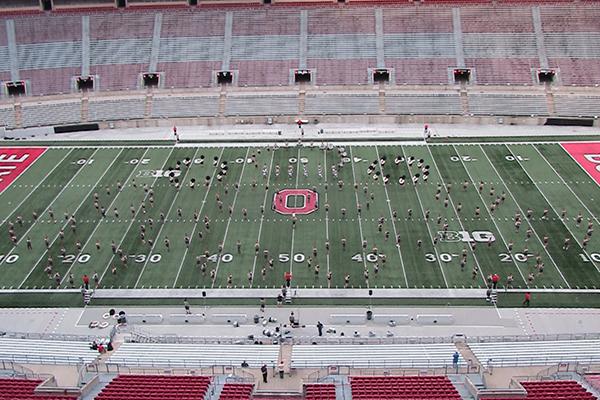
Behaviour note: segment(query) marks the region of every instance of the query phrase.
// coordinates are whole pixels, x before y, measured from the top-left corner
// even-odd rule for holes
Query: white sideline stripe
[[[519,203],[516,200],[511,191],[502,177],[499,173],[494,165],[491,161],[484,149],[480,145],[480,148],[486,159],[493,169],[505,188],[522,215],[526,215],[525,214]],[[564,276],[553,258],[549,252],[546,247],[543,246],[543,243],[534,227],[528,221],[527,224],[532,230],[534,234],[543,247],[545,252],[569,289],[572,288]]]
[[[363,234],[362,223],[362,217],[359,213],[357,218],[359,226],[359,232],[361,237],[359,246],[360,246],[362,255],[363,265],[364,270],[367,268],[366,261],[366,253],[364,248],[362,244],[365,239]],[[357,183],[355,171],[354,162],[351,162],[353,179],[353,184]],[[352,189],[354,190],[355,196],[355,208],[357,204],[358,206],[359,200],[358,195],[356,190],[353,189],[354,185],[353,185]],[[350,152],[350,156],[351,160],[354,160],[353,151],[353,146],[349,146]]]
[[[97,230],[102,224],[103,218],[99,218],[98,223],[93,230],[84,244],[81,251],[77,254],[74,261],[69,268],[65,273],[61,281],[61,285],[62,285],[75,265],[78,263],[79,258],[81,254],[85,253],[86,248],[93,237]],[[116,195],[111,202],[106,208],[107,212],[111,210],[113,205],[116,201],[119,196],[124,189],[126,184],[131,178],[133,174],[141,164],[138,162],[124,182],[123,187],[121,191],[117,191]],[[148,151],[147,148],[139,159],[143,159]],[[121,153],[120,153],[115,157],[115,161],[119,157]],[[98,186],[100,179],[99,179],[96,186]]]
[[[145,195],[142,201],[138,207],[135,214],[131,220],[128,227],[125,232],[118,244],[117,249],[120,248],[131,228],[136,219],[136,217],[141,209],[141,203],[145,201],[149,194],[149,192],[145,194]],[[104,270],[99,279],[99,282],[101,282],[113,261],[116,255],[117,254],[113,254],[109,260]],[[162,171],[164,168],[172,154],[175,148],[174,145],[165,159],[161,168]],[[150,187],[153,187],[158,179],[158,175],[154,180]]]
[[[290,260],[289,271],[291,275],[293,272],[294,245],[295,235],[296,228],[295,227],[292,229],[291,244],[291,249],[289,254]],[[300,161],[301,147],[298,147],[297,161],[296,168],[296,176],[295,189],[298,189],[299,179],[299,171]],[[297,197],[295,197],[294,200],[294,206],[296,205]]]
[[[386,197],[388,207],[388,211],[389,211],[394,233],[394,242],[398,236],[398,235],[391,207],[391,201],[389,197],[386,184],[383,184],[383,186]],[[409,285],[408,280],[404,263],[401,250],[401,246],[396,243],[396,247],[400,258],[400,261],[405,281],[406,286],[408,289]],[[378,160],[381,160],[377,145],[374,145],[377,155]],[[383,170],[383,166],[379,164],[379,168],[382,173],[382,179],[384,175]],[[444,275],[444,280],[447,287],[448,285]]]
[[[195,232],[202,214],[202,211],[206,202],[209,193],[212,187],[212,185],[217,169],[215,168],[208,186],[200,208],[198,214],[198,221],[195,221],[190,236],[190,240],[193,241]],[[183,257],[181,261],[173,284],[173,288],[175,288],[185,261],[187,254],[189,250],[189,246],[186,246]],[[223,147],[219,156],[219,161],[221,160],[224,151],[224,147]]]
[[[437,263],[440,269],[443,278],[447,288],[449,288],[449,286],[439,254],[437,247],[433,243],[433,234],[428,219],[425,224],[429,233],[429,239],[432,245],[432,247],[436,255]],[[405,160],[404,164],[411,178],[411,182],[406,184],[410,184],[415,193],[420,206],[421,214],[424,218],[425,210],[417,188],[412,182],[413,175]],[[404,159],[407,160],[406,154],[403,146],[400,146]]]
[[[559,215],[555,207],[549,200],[536,182],[532,178],[527,171],[523,166],[521,161],[517,158],[515,156],[512,150],[509,146],[506,146],[511,154],[515,159],[526,174],[527,176],[533,183],[545,200],[556,214]],[[599,273],[600,272],[599,268],[589,255],[583,248],[577,239],[577,236],[573,232],[567,223],[563,221],[559,221],[563,226],[567,228],[568,232],[570,233],[574,240],[577,245],[588,257],[590,261]],[[585,205],[583,206],[587,209]]]
[[[461,154],[454,145],[453,148],[459,156],[460,161],[468,176],[480,199],[484,208],[486,209],[487,213],[490,217],[503,242],[506,248],[509,248],[503,234],[495,220],[492,215],[480,191],[475,188],[476,182],[472,177],[466,165],[461,156]],[[525,285],[527,285],[527,280],[522,272],[519,268],[517,263],[513,256],[511,259],[517,270],[521,276]]]
[[[443,185],[444,191],[449,200],[450,204],[452,205],[452,209],[460,225],[462,230],[465,231],[464,225],[456,209],[454,202],[451,197],[447,191],[447,188],[445,183],[438,168],[437,163],[434,157],[428,143],[425,146],[431,158],[438,176]],[[480,264],[474,251],[471,245],[466,245],[472,255],[476,264],[485,285],[486,279]]]
[[[270,179],[272,171],[272,167],[275,151],[271,151],[271,155],[272,155],[268,172],[268,176],[266,185],[269,186],[270,183]],[[253,263],[252,272],[253,280],[250,285],[251,289],[254,283],[255,272],[258,256],[258,254],[255,254]],[[261,217],[258,234],[257,242],[260,243],[261,236],[264,219],[264,212]],[[266,189],[262,205],[264,210],[266,205],[266,201],[268,196],[268,192]]]
[[[148,264],[150,258],[157,244],[160,239],[160,235],[163,229],[167,224],[167,222],[162,223],[158,232],[156,236],[156,239],[153,243],[147,255],[143,266],[139,274],[135,284],[133,288],[137,287],[146,268]],[[191,169],[194,164],[192,163],[187,168],[181,180],[181,184],[175,195],[167,212],[166,217],[168,219],[177,200],[181,192],[184,188],[185,181]],[[199,149],[196,149],[193,156],[192,160],[195,160]],[[171,188],[167,188],[168,191]]]
[[[250,147],[248,147],[247,150],[242,168],[239,179],[237,180],[238,188],[234,196],[234,199],[231,206],[235,213],[235,206],[240,189],[242,190],[239,184],[242,180],[244,171],[247,164],[248,156],[250,151]],[[218,275],[218,271],[222,258],[220,253],[217,260],[217,264],[215,268],[215,273],[211,287],[213,289]],[[227,237],[228,231],[233,216],[233,212],[229,217],[224,234],[223,242],[223,250],[225,245]],[[254,274],[252,277],[252,281],[254,281]]]
[[[57,233],[52,240],[49,247],[45,249],[24,279],[19,286],[19,287],[23,286],[29,277],[33,272],[49,251],[49,248],[52,247],[59,236],[59,233]],[[95,186],[93,186],[82,199],[79,204],[75,210],[71,215],[76,215],[79,210],[84,203],[95,188]],[[99,182],[105,175],[115,162],[117,157],[112,160],[112,161],[109,165],[104,171],[97,181]],[[91,165],[86,162],[77,172],[69,182],[70,183],[85,167]],[[70,219],[61,224],[63,230],[69,223]],[[97,148],[88,159],[92,159],[98,151]],[[68,183],[61,191],[59,194],[70,185]],[[124,150],[121,149],[118,154],[120,155]]]

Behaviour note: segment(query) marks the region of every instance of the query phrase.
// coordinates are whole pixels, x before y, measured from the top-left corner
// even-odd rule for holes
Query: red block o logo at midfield
[[[318,209],[318,195],[315,191],[308,189],[284,189],[275,193],[273,201],[273,210],[283,215],[299,214],[304,215],[312,213]]]

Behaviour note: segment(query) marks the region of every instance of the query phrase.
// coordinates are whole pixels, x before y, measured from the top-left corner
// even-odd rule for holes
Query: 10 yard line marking
[[[290,269],[290,273],[293,277],[293,262],[294,256],[293,258],[294,253],[293,252],[296,226],[293,226],[292,230],[291,245],[291,249],[289,254],[290,256],[289,267]],[[301,148],[299,145],[298,149],[296,169],[296,176],[295,189],[298,189],[299,179],[299,170],[300,160]],[[295,196],[294,199],[294,207],[296,207],[297,196]],[[286,200],[287,202],[287,197]]]
[[[391,201],[389,197],[387,189],[387,185],[384,183],[383,185],[389,212],[390,214],[392,224],[395,237],[397,239],[398,235],[391,207]],[[396,247],[399,255],[402,269],[405,280],[406,286],[408,289],[409,285],[408,280],[405,268],[401,250],[400,246],[396,242]],[[378,146],[376,144],[375,148],[379,162],[379,168],[382,174],[382,180],[385,175],[383,173],[383,167],[380,162],[381,158],[378,150]],[[447,281],[445,286],[448,286]],[[444,278],[445,281],[445,275]]]
[[[231,206],[235,212],[235,205],[240,190],[242,190],[240,186],[243,177],[243,173],[245,169],[247,163],[248,157],[250,151],[250,147],[248,147],[247,152],[245,156],[244,161],[238,182],[238,188],[234,196],[234,199]],[[218,275],[218,271],[221,261],[221,253],[219,255],[215,269],[215,273],[211,287],[213,289]],[[229,216],[224,235],[223,242],[222,240],[223,246],[223,250],[227,237],[228,231],[233,215],[233,214]],[[254,276],[252,276],[252,281],[254,280]]]
[[[89,243],[92,239],[97,230],[102,224],[103,218],[99,218],[98,223],[88,238],[83,246],[81,251],[77,254],[73,262],[69,268],[65,273],[60,283],[63,284],[66,279],[71,271],[78,262],[80,256],[85,253],[86,248]],[[126,184],[131,178],[133,174],[142,163],[138,163],[132,170],[128,177],[123,183],[123,187],[121,191],[117,191],[116,195],[111,202],[106,208],[107,212],[111,210],[113,205],[116,201],[118,197],[124,189]],[[139,159],[143,159],[149,150],[147,148]],[[97,186],[100,184],[100,178],[97,182]],[[115,157],[115,159],[118,158],[120,154]]]
[[[266,184],[268,188],[270,179],[275,150],[273,150],[269,168],[267,181]],[[260,245],[260,241],[263,224],[264,218],[264,212],[261,216],[257,241]],[[249,287],[252,287],[254,282],[255,270],[257,262],[258,254],[255,254],[252,270],[252,274],[253,280]],[[268,196],[268,190],[265,190],[265,193],[262,205],[264,210],[266,205],[266,201]]]
[[[153,243],[146,258],[143,266],[139,274],[135,284],[133,288],[137,287],[146,268],[148,264],[150,258],[160,238],[160,235],[163,229],[167,224],[167,222],[162,223],[156,236],[156,239]],[[181,180],[181,184],[175,195],[169,208],[167,212],[166,217],[168,219],[177,200],[181,192],[184,188],[185,180],[189,172],[194,164],[192,162],[187,168]],[[191,160],[195,160],[199,149],[197,147]]]
[[[29,192],[17,206],[10,213],[1,223],[0,225],[4,225],[10,218],[19,208],[23,203],[29,199],[29,198],[40,186],[54,171],[71,153],[74,150],[72,149],[66,153],[64,157],[48,172],[44,176],[35,187],[31,190]],[[45,151],[19,175],[16,180],[12,182],[10,186],[5,189],[5,190],[14,185],[17,180],[33,165],[41,158],[47,153]]]
[[[212,186],[216,172],[219,168],[215,168],[208,186],[201,206],[198,213],[198,220],[195,222],[191,232],[190,237],[193,242],[194,239],[194,235],[198,225],[198,221],[200,220],[205,203]],[[185,261],[187,254],[189,250],[189,246],[186,246],[183,257],[180,264],[173,284],[173,288],[175,288]],[[221,152],[219,156],[219,161],[220,163],[224,152],[225,147],[221,147]]]
[[[358,214],[359,231],[361,238],[360,248],[362,249],[362,255],[363,265],[365,270],[367,269],[366,260],[366,254],[365,250],[363,246],[363,242],[365,238],[363,234],[362,223],[362,218],[360,214]],[[357,184],[354,163],[354,158],[352,150],[352,146],[349,145],[352,170],[353,179],[355,184]],[[355,208],[359,204],[359,200],[358,196],[357,191],[353,189],[355,194],[355,199],[356,203]]]
[[[128,234],[131,227],[135,221],[138,214],[141,209],[141,203],[146,201],[147,197],[148,197],[150,192],[148,191],[145,195],[137,208],[136,212],[132,218],[124,234],[118,244],[117,249],[119,249],[123,243]],[[104,270],[99,279],[99,282],[102,282],[103,278],[108,270],[114,259],[117,254],[113,254],[109,260]],[[161,168],[163,171],[175,148],[173,145],[168,155],[165,159]],[[158,179],[158,175],[150,186],[151,189],[155,184]]]
[[[490,218],[498,232],[506,248],[508,248],[507,243],[500,229],[489,208],[485,202],[481,193],[475,187],[476,183],[467,168],[465,163],[462,158],[460,153],[454,144],[452,147],[459,156],[460,161],[472,184],[474,189],[477,193],[482,202],[483,208],[485,208]],[[511,256],[512,261],[522,278],[525,285],[527,285],[527,281],[525,277],[519,268],[517,263],[515,259]]]
[[[426,227],[429,234],[429,239],[432,243],[432,247],[436,255],[437,262],[441,272],[443,278],[447,288],[450,287],[449,286],[441,261],[437,247],[433,243],[433,235],[429,223],[429,218],[425,222]],[[418,191],[415,184],[412,183],[413,174],[410,168],[406,162],[407,158],[403,146],[400,146],[405,162],[404,163],[411,179],[411,184],[413,188],[420,206],[422,216],[425,217],[425,210],[421,199]]]
[[[518,208],[520,213],[525,216],[525,214],[519,203],[518,203],[502,177],[499,173],[494,165],[483,148],[479,145],[482,152],[500,180],[513,200],[515,204]],[[539,242],[541,243],[544,250],[567,286],[570,290],[571,287],[566,279],[558,267],[558,266],[546,247],[543,246],[543,243],[534,227],[528,221],[527,224],[532,230]],[[506,145],[504,146],[510,151]]]
[[[31,274],[32,274],[37,266],[49,251],[47,247],[18,287],[22,287]],[[50,206],[60,195],[79,174],[86,166],[91,165],[86,162],[73,176],[65,186],[59,193],[55,199],[49,205],[44,212],[45,213]],[[77,214],[78,211],[85,201],[95,188],[93,186],[83,198],[80,203],[72,214],[73,215]],[[99,179],[100,181],[114,163],[116,157],[106,169]],[[52,247],[56,240],[59,236],[58,232],[51,242],[49,247]],[[96,149],[90,156],[88,160],[93,158],[96,153],[97,153],[98,149]],[[68,220],[62,225],[62,230],[68,225],[70,220]],[[35,221],[31,226],[30,229],[35,225]],[[120,154],[123,150],[118,153]]]

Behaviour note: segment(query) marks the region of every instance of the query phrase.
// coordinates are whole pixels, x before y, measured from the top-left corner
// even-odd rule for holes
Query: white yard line
[[[27,194],[23,199],[0,224],[3,225],[9,220],[11,215],[15,213],[23,203],[29,199],[29,198],[40,186],[48,177],[51,174],[56,170],[73,150],[73,149],[66,153],[64,157],[49,171],[45,174],[43,178],[40,179],[38,184],[30,190]],[[18,179],[22,177],[24,173],[42,157],[46,152],[43,153],[23,171],[21,173],[14,182],[12,182],[10,186],[4,189],[7,190],[11,186],[13,186]]]
[[[22,287],[26,281],[33,272],[37,266],[42,260],[48,252],[48,248],[46,248],[42,254],[32,267],[29,272],[20,284],[19,287]],[[87,161],[73,176],[60,192],[58,196],[53,200],[51,205],[69,185],[72,180],[76,178],[79,174],[85,167],[90,165]],[[84,196],[72,215],[76,215],[78,211],[87,199],[90,194],[94,191],[95,187],[96,186],[92,186],[88,193]],[[118,156],[113,159],[113,160],[109,166],[105,170],[101,176],[98,180],[99,182],[113,164]],[[49,244],[51,248],[59,236],[58,232]],[[96,149],[88,159],[93,159],[94,155],[97,153],[98,149]],[[70,223],[67,221],[62,225],[62,230]],[[50,204],[46,209],[41,215],[43,215],[50,206]],[[28,230],[35,225],[35,221]],[[118,153],[120,154],[123,150]],[[22,236],[25,237],[26,234]]]
[[[362,225],[362,218],[360,214],[358,214],[359,231],[360,235],[360,241],[359,245],[361,249],[363,264],[364,269],[367,269],[366,258],[365,248],[364,250],[362,243],[365,239],[363,232]],[[355,208],[359,203],[358,192],[354,189],[354,185],[358,183],[356,177],[354,163],[354,158],[352,150],[352,146],[349,146],[351,163],[352,168],[353,180],[352,190],[354,190],[355,196]]]
[[[450,204],[458,222],[459,222],[462,231],[466,231],[466,230],[459,214],[456,209],[454,202],[451,197],[447,191],[446,183],[442,177],[436,161],[430,149],[429,144],[424,144],[431,158],[435,168],[437,174],[443,187],[445,193],[449,200]],[[482,270],[481,266],[473,249],[469,243],[467,247],[472,255],[477,266],[485,285],[486,278]]]
[[[508,186],[491,161],[483,148],[479,146],[482,152],[485,156],[487,160],[494,170],[497,176],[498,177],[518,208],[521,215],[525,215],[525,214],[519,203],[516,200]],[[543,243],[534,227],[527,221],[528,226],[531,228],[534,234],[544,249],[545,252],[569,289],[571,288],[568,282],[558,267],[558,266],[546,247],[543,246]]]
[[[272,166],[274,158],[275,150],[270,153],[272,153],[270,164],[268,172],[266,185],[269,186],[272,169]],[[258,234],[257,242],[260,243],[261,236],[264,219],[264,213],[262,213],[261,216]],[[256,253],[253,262],[252,273],[253,279],[255,276],[255,272],[258,256]],[[268,195],[269,191],[265,189],[265,193],[262,205],[264,211],[266,206],[266,202]],[[251,289],[253,287],[254,279],[250,285]]]
[[[325,182],[325,204],[328,204],[328,187],[327,160],[327,149],[323,149],[324,157],[324,165],[323,169]],[[329,215],[328,210],[325,211],[326,233],[326,241],[330,243],[329,236]],[[330,256],[329,251],[326,251],[326,256],[327,272],[330,273]],[[331,248],[331,242],[330,245]]]
[[[190,235],[191,240],[193,241],[194,235],[198,225],[198,221],[200,220],[204,206],[205,206],[208,195],[212,187],[212,184],[218,168],[214,168],[211,179],[208,186],[200,208],[198,214],[198,220],[195,222]],[[173,288],[175,288],[184,264],[189,248],[190,247],[186,246],[183,257],[179,266],[178,271],[173,284]],[[223,154],[225,148],[223,147],[219,156],[219,162],[222,158]]]
[[[429,233],[429,240],[431,241],[434,251],[436,255],[437,262],[441,271],[446,287],[450,288],[449,286],[439,254],[437,247],[433,243],[433,239],[434,235],[433,234],[428,220],[425,220],[425,224]],[[408,172],[410,176],[411,180],[410,182],[406,182],[407,185],[412,185],[418,200],[423,218],[425,219],[425,210],[417,188],[413,185],[412,180],[413,176],[409,166],[406,165]],[[403,146],[400,146],[404,159],[407,160],[406,154],[405,154]]]
[[[235,205],[240,190],[242,190],[240,182],[241,183],[246,164],[247,164],[248,156],[250,151],[250,147],[248,147],[242,166],[242,170],[239,177],[238,181],[238,188],[234,196],[234,199],[231,206],[235,213]],[[215,282],[218,275],[218,271],[222,258],[220,253],[218,256],[217,264],[215,268],[215,273],[212,284],[211,283],[211,288],[214,288]],[[222,243],[224,248],[227,237],[230,224],[233,217],[233,214],[229,216],[225,231],[224,236]],[[254,279],[254,275],[252,278]]]
[[[394,234],[394,241],[398,236],[398,234],[391,207],[391,201],[388,194],[387,187],[384,183],[383,185],[384,191],[386,196],[386,200],[390,216],[390,219],[392,223]],[[404,263],[401,250],[401,246],[396,243],[396,247],[398,252],[403,273],[405,280],[406,287],[408,288],[409,286],[408,280]],[[381,160],[377,145],[375,145],[375,149],[377,154],[377,159]],[[383,166],[379,165],[382,175],[382,179],[384,175],[383,170]],[[444,275],[444,280],[447,287],[449,286]],[[354,162],[352,158],[351,162]]]
[[[518,163],[523,170],[545,200],[550,206],[557,216],[561,215],[558,212],[535,181],[529,174],[523,166],[521,161],[515,155],[510,147],[506,146],[509,151]],[[566,227],[569,232],[572,236],[576,244],[578,245],[582,252],[584,252],[598,272],[600,272],[600,269],[596,263],[592,259],[587,252],[581,245],[577,239],[577,237],[566,222],[561,220],[561,224]]]
[[[124,234],[118,244],[117,249],[120,248],[127,235],[133,224],[136,220],[136,218],[139,213],[141,209],[141,203],[145,201],[149,194],[149,192],[145,194],[145,195],[142,201],[138,207],[135,214],[131,219],[129,225],[126,230]],[[113,254],[111,257],[99,279],[99,282],[102,282],[103,278],[111,265],[114,259],[116,254]],[[162,165],[161,170],[163,170],[167,164],[175,148],[174,145],[171,150]],[[159,176],[155,177],[153,182],[149,187],[153,188]]]
[[[149,262],[151,256],[160,238],[160,235],[163,229],[167,225],[166,221],[161,224],[156,237],[145,259],[145,261],[136,281],[134,288],[137,287]],[[181,184],[175,195],[169,208],[166,214],[166,219],[168,220],[170,215],[177,200],[180,194],[184,189],[186,178],[189,172],[193,168],[193,161],[187,168],[181,180]],[[194,153],[191,159],[195,161],[198,151],[198,147]]]
[[[92,239],[97,230],[102,224],[104,218],[99,218],[98,223],[94,228],[92,232],[88,237],[80,252],[76,255],[75,259],[69,268],[65,273],[62,279],[61,284],[63,284],[71,271],[78,262],[80,256],[85,252],[86,248]],[[112,209],[114,204],[123,190],[117,192],[117,193],[111,202],[106,208],[108,213]],[[126,183],[130,180],[134,173],[137,169],[142,164],[138,162],[131,172],[127,178],[123,183],[123,187],[125,187]],[[139,159],[143,159],[148,151],[147,148]],[[120,155],[120,152],[115,159]],[[98,179],[98,184],[100,181]]]
[[[290,274],[294,273],[293,272],[294,248],[295,233],[297,226],[292,228],[291,249],[289,255],[290,262],[289,269]],[[297,189],[299,184],[299,176],[300,156],[300,152],[301,148],[299,145],[298,150],[296,168],[296,176],[295,189]],[[294,206],[296,206],[297,196],[294,196]]]
[[[490,212],[489,207],[481,194],[481,192],[475,188],[476,184],[477,184],[471,175],[465,163],[462,158],[460,153],[454,144],[453,148],[459,156],[460,161],[467,174],[468,175],[473,187],[481,200],[483,206],[486,210],[489,216],[500,236],[505,247],[508,249],[508,245],[500,229],[495,220],[494,215]],[[527,281],[524,275],[520,269],[515,259],[511,255],[511,260],[517,269],[522,278],[525,285],[527,285]]]

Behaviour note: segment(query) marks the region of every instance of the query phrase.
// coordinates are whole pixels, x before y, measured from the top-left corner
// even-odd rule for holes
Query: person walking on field
[[[526,291],[523,303],[524,306],[529,307],[531,298],[531,293]]]

